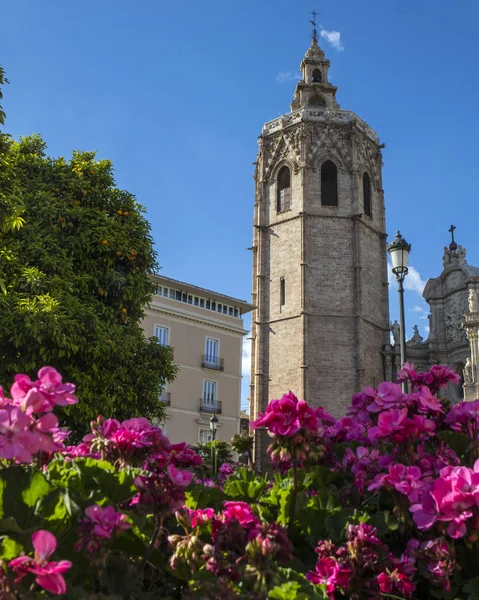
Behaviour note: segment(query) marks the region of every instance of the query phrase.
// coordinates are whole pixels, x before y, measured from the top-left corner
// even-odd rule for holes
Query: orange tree
[[[94,153],[76,151],[70,160],[48,157],[44,140],[35,135],[16,142],[1,133],[0,146],[0,165],[6,165],[0,180],[0,274],[0,385],[6,385],[17,372],[32,374],[45,363],[61,370],[67,380],[76,380],[80,404],[66,408],[64,423],[79,435],[85,430],[90,420],[100,414],[121,419],[142,415],[154,419],[161,419],[164,409],[158,398],[161,388],[176,375],[169,350],[160,346],[155,338],[145,338],[140,325],[144,310],[155,289],[150,276],[157,266],[149,224],[133,195],[115,187],[112,164],[107,160],[96,160]]]

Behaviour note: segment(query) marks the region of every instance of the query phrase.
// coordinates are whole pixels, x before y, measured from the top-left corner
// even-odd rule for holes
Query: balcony
[[[159,397],[159,401],[167,406],[170,406],[171,402],[171,393],[163,390],[160,395]]]
[[[200,408],[199,406],[200,411],[207,413],[216,414],[222,414],[222,403],[219,401],[212,401],[208,399],[201,398],[200,401]]]
[[[224,359],[216,356],[203,355],[202,363],[202,367],[215,370],[222,371],[224,370]]]

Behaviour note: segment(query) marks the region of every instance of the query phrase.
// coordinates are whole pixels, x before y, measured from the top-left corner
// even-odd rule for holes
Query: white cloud
[[[423,291],[426,284],[426,281],[422,279],[420,274],[414,267],[410,266],[408,274],[404,281],[404,286],[406,290],[413,291],[422,296]]]
[[[301,79],[300,78],[300,75],[292,71],[289,71],[285,72],[281,72],[277,73],[276,78],[277,81],[282,84]]]
[[[430,331],[430,326],[428,325],[423,327],[425,328],[424,329],[425,333],[429,335]]]
[[[249,404],[248,400],[250,393],[250,380],[251,358],[251,340],[243,337],[242,358],[242,371],[241,394],[241,408],[249,411]]]
[[[421,298],[426,282],[422,278],[420,274],[413,266],[409,266],[409,270],[407,275],[404,281],[404,288],[409,291],[413,291],[417,293]],[[398,284],[395,276],[392,272],[391,265],[388,261],[388,282],[391,288],[397,289]],[[419,312],[414,306],[412,310],[414,312]]]
[[[249,376],[251,367],[251,340],[246,338],[243,339],[242,354],[242,373],[243,377]]]
[[[425,308],[418,305],[414,305],[410,310],[412,312],[421,313],[425,312]]]
[[[341,35],[339,31],[329,31],[322,29],[320,32],[320,36],[324,39],[334,48],[338,51],[343,51],[344,47],[341,40]]]

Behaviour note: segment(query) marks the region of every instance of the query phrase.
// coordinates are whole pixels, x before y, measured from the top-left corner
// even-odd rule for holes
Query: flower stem
[[[149,545],[145,552],[140,564],[140,569],[143,569],[147,562],[154,548],[160,532],[162,528],[162,524],[161,521],[158,521],[154,531]]]
[[[293,482],[293,488],[290,506],[289,516],[288,531],[288,536],[291,540],[294,526],[294,521],[296,509],[297,489],[297,462],[296,457],[292,457]]]

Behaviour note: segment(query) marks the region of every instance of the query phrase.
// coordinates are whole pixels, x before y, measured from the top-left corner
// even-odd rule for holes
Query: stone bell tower
[[[389,321],[384,197],[382,187],[382,167],[381,146],[375,132],[353,112],[342,110],[336,100],[337,88],[328,81],[329,62],[320,47],[314,30],[312,43],[300,65],[302,78],[297,84],[290,112],[264,125],[260,137],[255,176],[256,186],[253,247],[253,305],[251,400],[251,412],[253,419],[272,400],[291,390],[299,397],[339,415],[349,406],[353,393],[368,385],[374,386],[384,379],[382,349],[389,341]],[[260,439],[256,451],[262,453]]]

